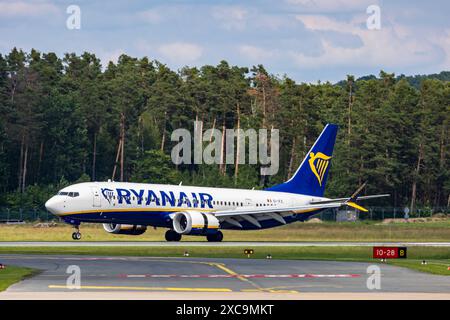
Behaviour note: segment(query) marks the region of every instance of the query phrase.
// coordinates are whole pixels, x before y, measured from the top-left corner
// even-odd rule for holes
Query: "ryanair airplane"
[[[338,128],[335,124],[327,124],[293,176],[286,182],[264,190],[249,190],[225,188],[214,188],[174,185],[110,182],[91,182],[75,184],[63,189],[45,203],[47,210],[75,227],[76,231],[71,235],[74,240],[82,239],[79,228],[81,222],[102,223],[106,232],[117,234],[142,235],[148,226],[168,228],[165,237],[167,241],[180,241],[183,235],[191,235],[206,236],[208,241],[222,241],[223,235],[220,229],[250,230],[270,228],[298,221],[304,221],[309,217],[325,209],[349,206],[364,211],[368,210],[356,204],[356,200],[387,196],[383,195],[363,196],[358,198],[358,193],[362,190],[363,185],[351,196],[347,198],[331,199],[323,197]]]

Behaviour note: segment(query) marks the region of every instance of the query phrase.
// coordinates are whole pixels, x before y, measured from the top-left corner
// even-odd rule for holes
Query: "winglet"
[[[369,211],[365,208],[353,202],[349,201],[345,203],[345,204],[349,206],[357,209],[364,212],[368,212]]]

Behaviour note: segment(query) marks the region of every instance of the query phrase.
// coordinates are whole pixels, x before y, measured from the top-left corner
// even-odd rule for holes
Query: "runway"
[[[0,294],[0,299],[77,299],[81,298],[98,299],[104,298],[129,299],[258,299],[301,299],[310,294],[318,299],[338,297],[344,295],[356,297],[409,297],[436,298],[450,299],[450,277],[432,275],[383,264],[377,264],[381,271],[381,288],[372,290],[367,287],[369,275],[368,270],[370,263],[321,261],[289,260],[235,259],[125,257],[79,256],[71,255],[23,255],[1,254],[0,263],[35,268],[43,271],[38,275],[11,286],[8,290]],[[80,270],[79,288],[70,289],[67,285],[76,286],[73,276],[73,270]]]
[[[187,241],[175,242],[159,242],[137,241],[91,241],[93,242],[83,241],[45,242],[24,241],[22,242],[0,242],[0,247],[183,247],[187,246],[194,247],[206,247],[210,246],[219,247],[257,247],[266,246],[271,247],[275,246],[280,247],[286,246],[291,247],[306,247],[311,246],[315,247],[344,246],[362,246],[366,247],[379,246],[406,246],[411,247],[415,246],[426,247],[450,247],[450,242],[213,242],[199,241],[191,242]]]

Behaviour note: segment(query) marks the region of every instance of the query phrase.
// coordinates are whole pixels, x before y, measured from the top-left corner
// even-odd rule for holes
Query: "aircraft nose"
[[[45,204],[46,209],[53,214],[58,214],[57,209],[57,199],[56,201],[55,197],[53,197],[49,199]]]

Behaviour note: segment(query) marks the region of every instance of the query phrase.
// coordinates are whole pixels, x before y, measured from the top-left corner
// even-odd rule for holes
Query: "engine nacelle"
[[[147,228],[146,226],[138,225],[115,224],[110,223],[112,224],[103,224],[103,227],[106,232],[116,234],[139,235],[143,234],[146,230]]]
[[[204,213],[196,211],[191,211],[189,212],[180,212],[176,213],[173,217],[173,227],[176,232],[180,234],[199,235],[203,235],[212,234],[217,232],[220,226],[219,220],[213,215],[209,213]]]

